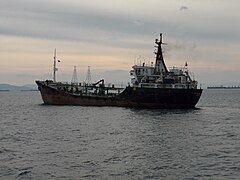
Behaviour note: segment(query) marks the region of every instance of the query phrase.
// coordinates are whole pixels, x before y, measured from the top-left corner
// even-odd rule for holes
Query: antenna
[[[74,68],[71,82],[73,83],[77,83],[78,79],[77,78],[77,70],[75,65]]]
[[[162,45],[162,33],[160,33],[160,42]]]
[[[91,85],[92,83],[91,79],[91,75],[90,66],[88,66],[88,69],[86,77],[86,81],[87,85]]]
[[[58,71],[57,67],[56,66],[56,58],[57,60],[56,55],[56,49],[55,47],[54,53],[54,57],[53,70],[53,82],[56,82],[56,71]]]

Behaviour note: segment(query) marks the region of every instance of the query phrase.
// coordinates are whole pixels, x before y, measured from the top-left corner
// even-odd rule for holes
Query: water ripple
[[[160,110],[108,107],[49,106],[43,106],[38,92],[23,93],[1,93],[1,102],[0,109],[2,113],[0,123],[0,179],[7,179],[133,179],[238,179],[240,175],[240,128],[239,113],[240,91],[205,91],[198,105],[198,109],[186,110]]]

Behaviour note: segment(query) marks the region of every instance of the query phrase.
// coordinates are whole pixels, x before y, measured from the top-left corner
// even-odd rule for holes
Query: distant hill
[[[32,85],[30,84],[22,86],[19,86],[7,84],[0,84],[0,91],[28,91],[37,90],[37,86],[32,84]]]
[[[22,87],[27,87],[33,90],[33,89],[37,89],[37,85],[35,84],[27,84]]]

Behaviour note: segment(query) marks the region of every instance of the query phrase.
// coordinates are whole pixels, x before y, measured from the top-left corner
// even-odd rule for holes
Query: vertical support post
[[[56,64],[56,49],[55,47],[54,53],[54,57],[53,70],[53,82],[56,82],[56,73],[57,69]]]

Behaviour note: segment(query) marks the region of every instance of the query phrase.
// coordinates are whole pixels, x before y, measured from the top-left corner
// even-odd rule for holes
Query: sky
[[[41,80],[52,79],[53,54],[55,47],[57,51],[57,58],[61,60],[58,64],[57,81],[71,81],[74,66],[77,66],[78,81],[85,81],[88,67],[91,66],[91,78],[93,82],[103,78],[110,83],[125,83],[130,82],[129,72],[134,63],[147,62],[145,63],[155,62],[154,47],[154,40],[159,37],[159,33],[163,33],[165,64],[169,67],[182,67],[187,60],[189,71],[194,72],[194,77],[201,85],[214,85],[230,83],[238,85],[240,84],[240,12],[240,0],[127,0],[67,0],[0,0],[0,83],[6,83],[18,85],[33,84],[35,80]]]

